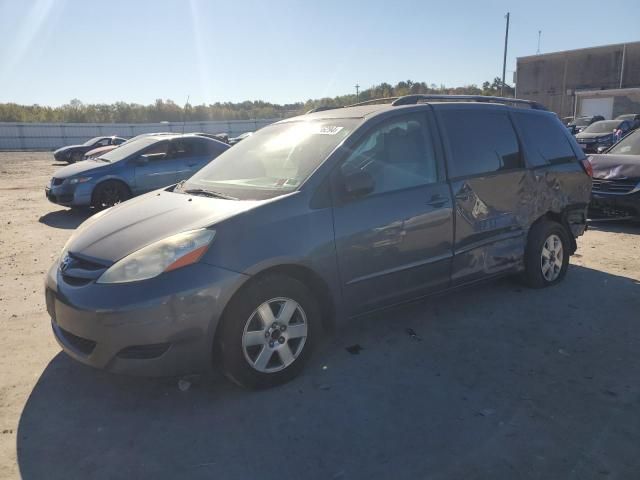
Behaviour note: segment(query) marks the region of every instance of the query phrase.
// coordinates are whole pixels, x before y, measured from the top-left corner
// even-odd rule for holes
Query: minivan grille
[[[592,181],[592,190],[596,192],[602,192],[618,194],[625,194],[630,192],[635,189],[638,184],[638,181],[622,180],[615,180],[595,179],[595,177]]]
[[[63,259],[60,265],[62,276],[66,283],[73,286],[80,286],[85,285],[98,278],[109,266],[80,256],[69,252],[67,260]]]

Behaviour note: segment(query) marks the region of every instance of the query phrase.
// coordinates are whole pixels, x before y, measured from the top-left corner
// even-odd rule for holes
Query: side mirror
[[[139,155],[135,160],[135,164],[140,166],[148,164],[149,160],[145,155]]]
[[[603,146],[599,146],[598,148],[597,146],[597,152],[598,154],[602,153],[606,150],[607,150],[608,147]]]
[[[344,190],[347,195],[351,197],[357,197],[366,195],[375,189],[375,181],[370,174],[359,169],[358,171],[344,176],[343,181]]]

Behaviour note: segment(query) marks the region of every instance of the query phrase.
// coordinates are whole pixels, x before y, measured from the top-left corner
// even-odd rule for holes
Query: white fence
[[[149,123],[141,124],[126,124],[106,123],[102,124],[88,123],[0,123],[0,150],[53,150],[65,145],[80,144],[93,137],[105,135],[113,135],[129,138],[143,133],[166,132],[187,133],[192,132],[215,133],[226,133],[231,137],[250,131],[254,131],[278,120],[276,119],[260,119],[256,120],[222,121],[188,122]]]

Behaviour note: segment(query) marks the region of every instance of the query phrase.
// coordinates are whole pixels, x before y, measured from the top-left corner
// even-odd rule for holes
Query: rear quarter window
[[[515,112],[513,116],[523,137],[528,162],[532,167],[571,162],[576,160],[576,154],[569,141],[565,127],[551,115],[531,113]]]
[[[522,162],[518,140],[511,121],[505,111],[490,111],[454,109],[442,109],[439,115],[444,127],[449,146],[450,155],[449,162],[449,177],[454,178],[505,171],[522,167]]]

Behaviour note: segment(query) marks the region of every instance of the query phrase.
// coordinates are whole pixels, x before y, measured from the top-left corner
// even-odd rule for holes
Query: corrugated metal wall
[[[115,135],[128,138],[144,133],[165,132],[169,131],[180,133],[185,132],[226,133],[231,137],[250,131],[254,131],[278,120],[276,119],[260,119],[258,120],[189,122],[184,123],[180,122],[137,124],[113,124],[73,123],[57,124],[35,123],[0,123],[0,150],[53,150],[62,146],[82,143],[93,137],[104,135]]]

